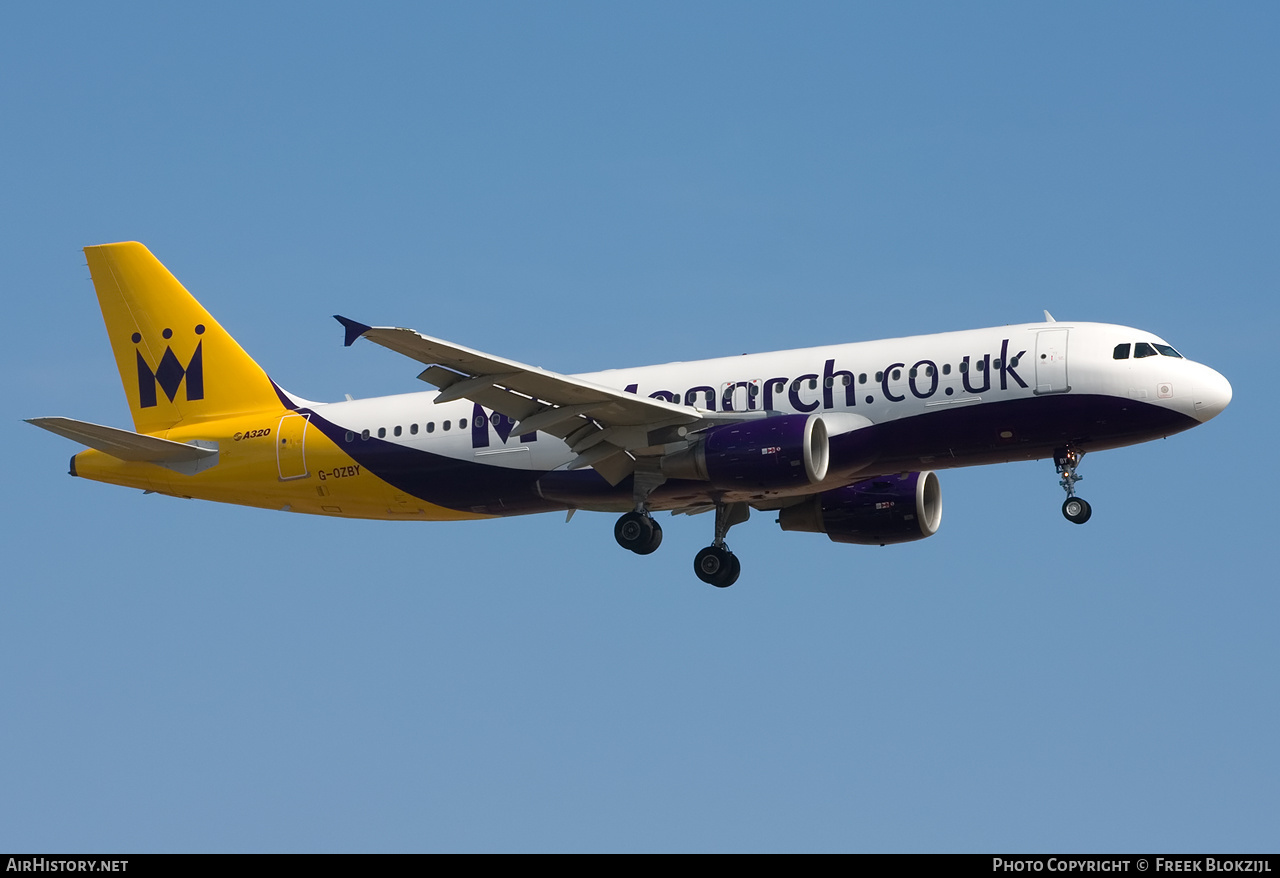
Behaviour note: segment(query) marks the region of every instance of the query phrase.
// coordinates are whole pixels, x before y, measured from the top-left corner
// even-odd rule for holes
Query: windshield
[[[1171,346],[1161,343],[1138,342],[1133,344],[1123,343],[1116,345],[1113,351],[1113,358],[1117,360],[1129,359],[1131,350],[1133,358],[1143,358],[1161,355],[1174,358],[1183,358],[1181,354]]]

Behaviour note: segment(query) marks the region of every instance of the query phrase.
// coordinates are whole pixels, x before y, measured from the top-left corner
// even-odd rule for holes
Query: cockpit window
[[[1135,343],[1134,350],[1134,358],[1143,358],[1157,355],[1156,351],[1151,344],[1144,342]]]
[[[1124,343],[1116,346],[1113,353],[1113,358],[1119,360],[1128,359],[1130,355],[1130,351],[1131,347],[1130,343]]]
[[[1153,345],[1160,354],[1165,356],[1177,358],[1182,358],[1182,355],[1176,351],[1173,347],[1165,344],[1155,344]]]

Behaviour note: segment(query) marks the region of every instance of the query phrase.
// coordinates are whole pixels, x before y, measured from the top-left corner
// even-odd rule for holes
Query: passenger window
[[[350,443],[354,441],[354,434],[350,431],[346,431],[345,436],[345,442]]]
[[[465,429],[467,423],[466,419],[460,419],[458,425],[460,429]]]
[[[415,436],[419,430],[418,424],[416,422],[410,425],[410,433]]]
[[[809,380],[809,389],[814,390],[812,389],[817,389],[817,380],[818,379],[814,378]]]
[[[378,438],[385,438],[386,432],[385,426],[378,428]]]
[[[1117,360],[1129,359],[1131,344],[1129,343],[1123,343],[1117,345],[1114,349],[1113,354],[1113,358]]]
[[[370,437],[370,432],[367,428],[361,432],[361,436],[362,440],[368,440]]]
[[[883,371],[878,371],[875,375],[876,382],[880,382],[883,381]]]
[[[396,425],[393,430],[394,436],[398,437],[402,435],[402,428],[400,425]]]
[[[949,363],[942,366],[942,375],[949,375],[951,371],[951,366]]]
[[[434,422],[428,422],[426,426],[426,432],[429,434],[434,432],[435,426]]]
[[[867,373],[860,373],[858,380],[858,384],[866,384],[867,380]]]
[[[442,423],[442,429],[445,431],[449,431],[453,422],[447,420]]]
[[[1155,350],[1150,344],[1143,342],[1135,343],[1134,350],[1134,358],[1143,358],[1157,355]]]

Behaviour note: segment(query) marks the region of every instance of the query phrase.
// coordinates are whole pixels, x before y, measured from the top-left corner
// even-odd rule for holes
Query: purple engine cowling
[[[776,416],[708,429],[699,445],[668,457],[663,462],[663,472],[669,476],[704,480],[719,488],[780,490],[816,484],[826,477],[829,461],[828,433],[820,414]]]
[[[781,510],[778,521],[783,530],[826,533],[832,541],[868,545],[884,545],[918,540],[935,534],[940,523],[942,510],[940,484],[936,474],[931,471],[874,478],[817,494],[801,503]]]

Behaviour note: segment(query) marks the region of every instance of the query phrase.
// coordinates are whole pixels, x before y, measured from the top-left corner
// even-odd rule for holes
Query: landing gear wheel
[[[710,546],[699,551],[695,557],[694,565],[695,573],[701,581],[720,588],[730,587],[737,580],[741,570],[740,561],[726,548]]]
[[[1068,498],[1064,503],[1062,507],[1062,512],[1065,518],[1075,524],[1083,524],[1088,521],[1091,516],[1091,508],[1089,503],[1081,498],[1072,496]]]
[[[656,550],[661,543],[662,535],[660,527],[648,516],[641,513],[631,512],[620,517],[615,525],[614,533],[616,540],[620,546],[638,554],[648,554]]]
[[[662,530],[658,522],[649,517],[647,520],[651,528],[649,541],[642,547],[636,548],[632,550],[639,555],[647,555],[652,553],[658,549],[662,542],[663,536]]]

